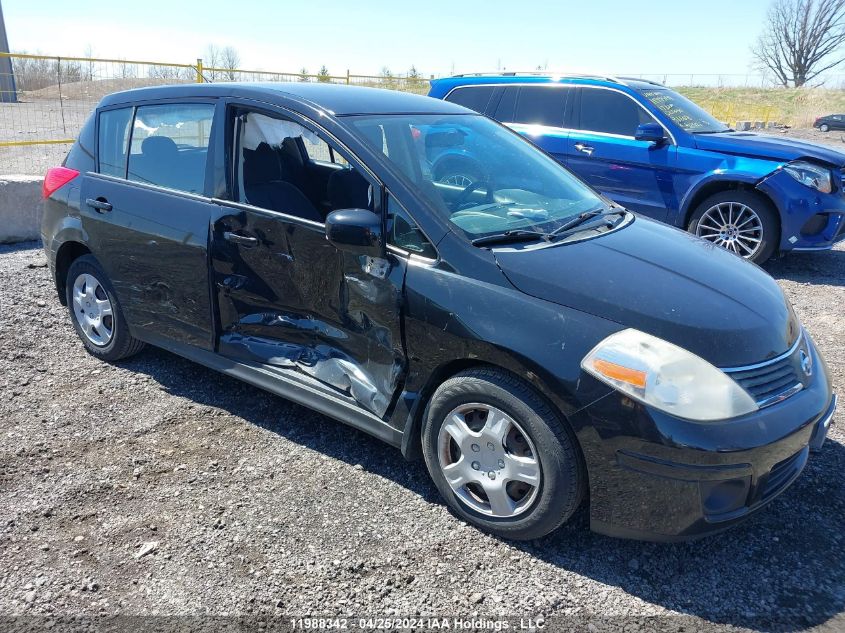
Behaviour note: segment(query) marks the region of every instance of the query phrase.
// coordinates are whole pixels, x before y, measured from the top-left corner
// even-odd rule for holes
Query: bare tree
[[[310,79],[308,70],[307,68],[303,66],[300,70],[299,77],[299,81],[303,82],[307,82]]]
[[[92,61],[85,62],[84,79],[87,81],[93,81],[94,77],[94,62]],[[85,46],[84,56],[90,60],[93,58],[93,49],[90,43]]]
[[[839,52],[840,47],[845,41],[845,0],[774,0],[769,10],[765,27],[752,51],[753,57],[760,68],[773,74],[778,84],[787,87],[791,84],[797,87],[803,86],[818,76],[842,63],[845,59]]]
[[[117,67],[116,76],[121,79],[132,78],[137,77],[137,70],[136,66],[128,63],[124,59],[117,63]]]
[[[25,91],[38,90],[57,83],[57,76],[55,64],[48,59],[34,59],[22,57],[16,57],[12,59],[15,78],[18,90]],[[22,51],[16,51],[22,54],[26,54],[26,50]]]
[[[213,70],[204,70],[209,69],[220,68],[222,61],[222,52],[218,47],[213,44],[209,44],[206,48],[203,58],[203,65],[204,67],[203,74],[206,79],[211,82],[216,81],[219,77],[219,71]]]
[[[220,61],[221,67],[225,70],[224,77],[230,81],[235,81],[236,77],[236,72],[240,65],[241,61],[238,51],[233,46],[227,46],[220,52]]]

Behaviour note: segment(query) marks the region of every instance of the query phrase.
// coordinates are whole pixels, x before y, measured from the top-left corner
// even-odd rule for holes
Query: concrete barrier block
[[[30,240],[39,239],[43,204],[41,196],[41,185],[44,177],[24,175],[0,175],[0,243],[11,243]]]
[[[751,122],[749,121],[737,121],[735,129],[738,131],[746,131],[750,129],[751,127]]]

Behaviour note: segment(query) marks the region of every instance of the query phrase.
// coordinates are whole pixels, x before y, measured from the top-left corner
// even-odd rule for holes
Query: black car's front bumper
[[[697,423],[677,418],[636,403],[615,391],[579,413],[579,436],[589,471],[591,528],[598,532],[618,537],[663,541],[693,539],[726,529],[767,504],[796,479],[806,465],[811,449],[820,448],[837,404],[821,362],[815,363],[819,370],[810,385],[785,401],[740,418],[718,423]]]

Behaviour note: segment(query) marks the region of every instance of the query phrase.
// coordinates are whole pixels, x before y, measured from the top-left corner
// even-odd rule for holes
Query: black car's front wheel
[[[819,126],[820,131],[825,133],[829,131],[830,130],[830,126],[828,124],[824,123]]]
[[[575,438],[553,409],[530,387],[514,376],[497,370],[484,368],[466,371],[447,380],[434,393],[427,409],[423,430],[423,450],[428,469],[441,494],[459,516],[484,530],[509,539],[534,539],[549,533],[566,521],[577,508],[583,496],[586,476]]]
[[[759,264],[765,261],[774,254],[778,244],[779,236],[777,216],[770,202],[757,193],[739,190],[731,190],[712,195],[699,204],[689,220],[688,231],[740,256]]]

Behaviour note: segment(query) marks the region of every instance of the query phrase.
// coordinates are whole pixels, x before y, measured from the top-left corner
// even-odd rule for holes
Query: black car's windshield
[[[715,133],[729,131],[727,127],[693,102],[681,95],[671,90],[665,88],[643,89],[642,94],[675,123],[687,132],[696,133]]]
[[[549,233],[571,218],[587,211],[608,208],[606,202],[555,161],[515,134],[485,117],[472,115],[363,115],[350,118],[352,125],[371,146],[384,154],[431,204],[471,240],[512,231],[511,235],[525,238],[524,229]]]

